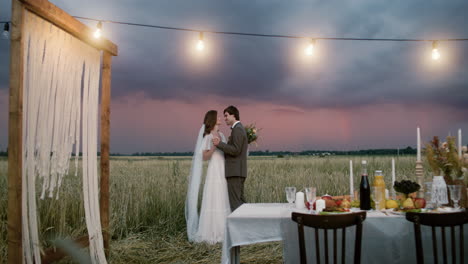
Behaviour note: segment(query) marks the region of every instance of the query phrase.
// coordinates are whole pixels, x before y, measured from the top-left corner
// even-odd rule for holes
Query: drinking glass
[[[425,187],[424,198],[426,201],[426,207],[424,208],[433,208],[432,199],[432,182],[425,182]]]
[[[454,207],[455,209],[459,209],[458,201],[459,201],[461,197],[461,193],[462,187],[461,185],[447,185],[449,189],[450,193],[451,200],[454,202]]]
[[[295,201],[296,189],[295,187],[286,187],[285,190],[286,194],[286,198],[288,202],[289,203],[291,204]]]
[[[316,199],[316,187],[305,187],[305,191],[307,202],[309,202],[309,203],[312,209],[312,206]]]
[[[379,204],[383,197],[382,196],[383,194],[381,189],[383,188],[379,186],[377,187],[373,187],[371,188],[371,192],[372,198],[375,204],[375,210],[379,210],[380,208]]]

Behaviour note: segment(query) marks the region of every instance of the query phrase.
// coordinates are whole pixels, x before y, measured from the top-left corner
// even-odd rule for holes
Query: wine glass
[[[382,193],[383,195],[381,188],[383,187],[373,187],[372,186],[371,191],[372,198],[375,204],[375,209],[376,211],[380,209],[380,205],[379,207],[380,202],[382,199]]]
[[[295,187],[286,187],[285,190],[286,194],[286,198],[289,204],[291,204],[295,201],[296,189]]]
[[[316,199],[316,187],[305,187],[305,189],[306,199],[310,206],[310,208],[313,208],[313,206],[312,206]]]
[[[425,182],[425,190],[424,197],[426,201],[426,207],[424,208],[433,208],[432,197],[432,182]]]
[[[460,207],[458,204],[459,199],[460,201],[461,196],[461,192],[462,186],[460,185],[447,185],[449,189],[450,193],[451,200],[453,200],[455,209],[459,209]]]

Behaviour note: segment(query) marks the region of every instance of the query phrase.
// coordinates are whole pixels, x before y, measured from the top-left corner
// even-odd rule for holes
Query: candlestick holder
[[[417,197],[420,198],[424,198],[424,170],[422,165],[422,161],[416,161],[415,173],[416,175],[417,182],[420,186],[420,188],[417,194]]]

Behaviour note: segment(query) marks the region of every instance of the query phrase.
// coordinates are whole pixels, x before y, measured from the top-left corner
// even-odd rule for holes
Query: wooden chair
[[[459,243],[460,263],[464,263],[464,236],[463,225],[468,223],[468,214],[465,212],[459,212],[457,213],[406,213],[406,219],[409,221],[414,223],[414,227],[416,247],[417,263],[422,264],[424,263],[423,247],[422,242],[421,229],[421,225],[430,226],[432,229],[432,240],[434,263],[438,263],[438,255],[437,244],[436,227],[440,227],[441,233],[443,259],[443,263],[447,263],[447,246],[445,232],[445,227],[450,227],[451,239],[451,248],[452,262],[456,264],[455,226],[459,226]]]
[[[342,259],[341,263],[345,263],[346,229],[347,227],[356,226],[354,258],[354,263],[360,263],[361,255],[362,229],[362,224],[366,217],[366,212],[361,212],[348,214],[326,215],[317,215],[305,214],[293,212],[292,215],[292,220],[298,223],[298,228],[299,238],[300,256],[301,264],[307,264],[304,233],[304,226],[315,228],[316,252],[316,259],[318,264],[320,264],[320,252],[319,229],[323,229],[325,253],[325,264],[329,263],[328,237],[327,230],[333,230],[333,257],[334,263],[337,263],[338,250],[337,249],[337,229],[342,229],[342,242],[341,253]]]

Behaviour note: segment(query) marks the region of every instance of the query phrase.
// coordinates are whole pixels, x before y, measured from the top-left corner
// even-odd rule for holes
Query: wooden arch
[[[102,51],[101,100],[101,153],[100,168],[101,172],[100,187],[100,205],[101,223],[103,231],[104,246],[107,254],[109,249],[109,186],[110,101],[111,83],[111,62],[112,56],[118,56],[118,47],[110,41],[102,38],[97,40],[92,37],[93,30],[71,16],[56,6],[46,0],[12,0],[10,63],[9,106],[8,157],[8,263],[23,263],[22,240],[22,151],[23,93],[23,50],[24,41],[22,35],[25,10],[33,13],[53,24],[89,45]]]

